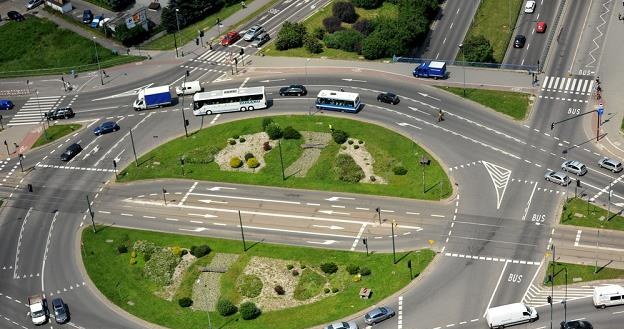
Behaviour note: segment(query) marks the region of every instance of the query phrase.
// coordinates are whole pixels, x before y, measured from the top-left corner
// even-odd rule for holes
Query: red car
[[[545,22],[538,22],[536,26],[535,31],[538,33],[544,33],[546,29],[547,25]]]
[[[221,43],[222,46],[226,46],[231,45],[240,39],[241,37],[239,33],[235,31],[234,31],[227,33],[222,39],[220,43]]]

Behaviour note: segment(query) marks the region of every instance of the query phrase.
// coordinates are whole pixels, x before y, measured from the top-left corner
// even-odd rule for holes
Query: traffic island
[[[570,198],[564,205],[560,221],[560,224],[586,227],[624,231],[624,217],[620,216],[621,210],[615,213],[610,211],[610,209],[606,209],[597,205],[589,200],[583,200],[579,198]],[[616,208],[614,205],[613,210]]]

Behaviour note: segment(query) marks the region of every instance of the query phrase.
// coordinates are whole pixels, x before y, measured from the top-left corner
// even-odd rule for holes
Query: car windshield
[[[42,310],[37,311],[33,312],[33,317],[40,317],[45,315],[45,312]]]

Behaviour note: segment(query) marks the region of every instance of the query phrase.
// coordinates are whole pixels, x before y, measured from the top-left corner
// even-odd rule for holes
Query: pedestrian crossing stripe
[[[195,59],[191,59],[191,61],[205,63],[212,63],[231,64],[229,63],[235,59],[233,58],[238,58],[239,62],[245,58],[245,55],[242,55],[242,59],[238,52],[216,51],[207,51]]]
[[[195,69],[203,71],[213,72],[220,73],[224,73],[224,71],[220,70],[204,68],[202,67],[197,67],[186,65],[180,65],[181,68],[190,69]]]
[[[8,123],[8,126],[29,125],[38,124],[42,122],[45,116],[45,113],[58,106],[58,105],[66,96],[35,96],[29,98],[25,104],[18,110]]]
[[[596,86],[593,78],[583,77],[560,77],[546,76],[541,86],[541,91],[556,92],[560,92],[578,95],[588,95],[594,92]]]
[[[45,168],[63,169],[72,170],[90,171],[105,172],[115,172],[115,169],[97,168],[81,167],[57,165],[41,164],[37,164],[36,167]]]
[[[539,287],[532,282],[522,300],[523,303],[529,306],[537,307],[539,306],[548,305],[547,301],[547,297],[552,295],[552,300],[553,304],[558,304],[565,300],[569,301],[578,299],[591,297],[593,294],[593,286],[573,287],[568,287],[566,292],[565,287],[558,287],[553,290],[549,287]]]

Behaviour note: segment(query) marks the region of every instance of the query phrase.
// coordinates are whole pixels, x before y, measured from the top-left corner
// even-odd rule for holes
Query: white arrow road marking
[[[208,214],[200,214],[192,213],[188,213],[189,216],[197,216],[207,218],[215,218],[219,216]]]
[[[287,79],[276,79],[270,80],[266,79],[268,80],[262,80],[258,82],[262,82],[265,83],[274,82],[280,81],[284,81]]]
[[[414,128],[421,130],[423,128],[407,123],[397,123],[397,125],[404,127],[406,126]]]
[[[348,78],[344,79],[345,78],[341,79],[341,80],[349,82],[364,82],[362,83],[368,82],[363,80],[359,80]]]
[[[350,213],[342,212],[338,212],[331,210],[319,210],[318,212],[330,215],[332,214],[345,215],[350,215]]]
[[[486,168],[491,178],[495,188],[497,196],[497,209],[499,209],[502,200],[508,184],[511,172],[511,170],[505,168],[482,160],[482,163]]]
[[[355,200],[355,198],[345,197],[339,197],[333,196],[335,197],[331,197],[324,200],[332,202],[337,201],[341,200],[339,199],[348,200]]]
[[[330,225],[332,226],[320,225],[312,225],[313,227],[324,228],[329,228],[331,230],[340,230],[344,229],[344,228],[340,226]]]
[[[208,228],[200,227],[193,229],[188,229],[180,228],[178,229],[182,231],[197,232],[201,232],[207,230],[208,230]]]
[[[310,241],[306,241],[307,243],[314,244],[324,245],[328,245],[338,242],[334,240],[326,240],[322,242]]]
[[[397,227],[401,228],[412,229],[417,231],[418,232],[423,230],[423,228],[421,227],[413,226],[401,225],[397,225]]]
[[[212,191],[229,190],[236,190],[236,188],[227,187],[215,186],[216,187],[208,188],[207,189],[207,190]]]
[[[203,200],[198,200],[198,201],[206,203],[215,203],[222,204],[226,204],[229,202],[219,201],[209,200],[205,200],[201,199]]]
[[[209,197],[236,199],[253,201],[270,202],[278,203],[293,204],[300,204],[300,202],[290,201],[279,200],[269,199],[254,198],[242,197],[235,196],[219,195],[214,194],[194,193],[189,193],[190,195],[194,195],[208,197]]]
[[[426,97],[431,98],[435,100],[440,101],[440,99],[427,95],[429,94],[419,92],[418,94],[424,97]]]

